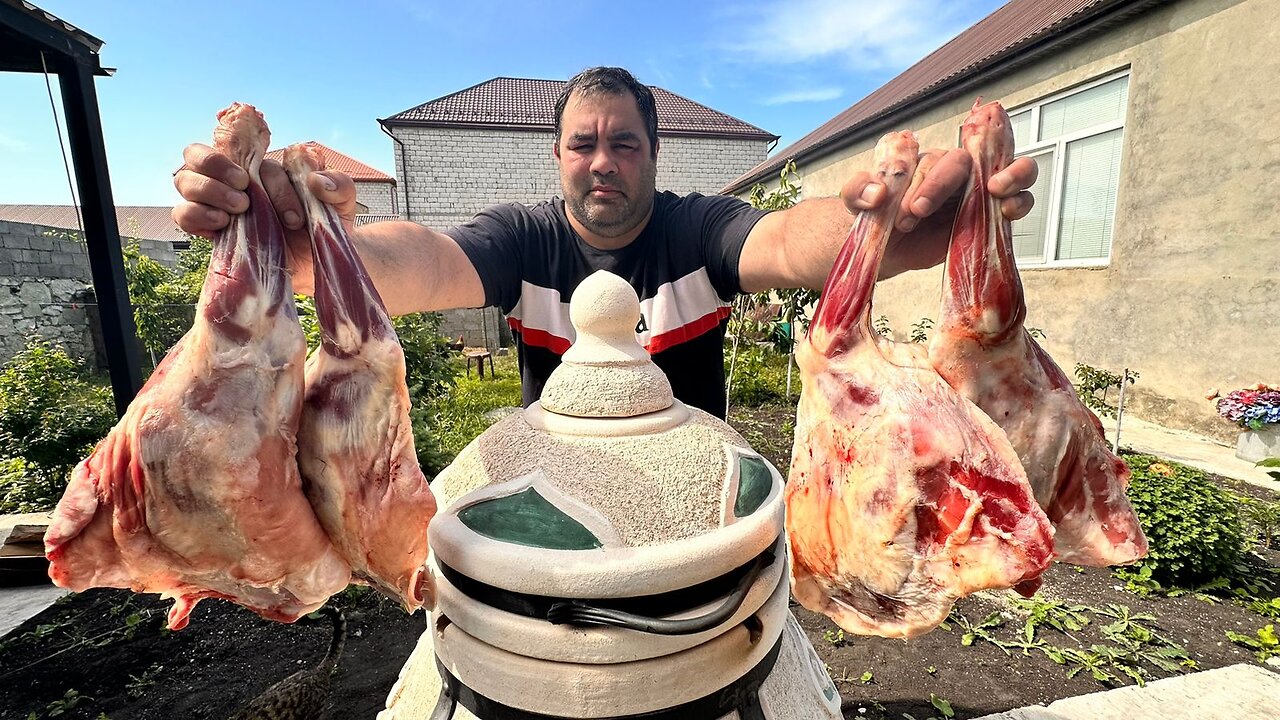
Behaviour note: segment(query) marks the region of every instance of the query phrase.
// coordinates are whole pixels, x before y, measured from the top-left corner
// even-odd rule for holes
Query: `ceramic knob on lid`
[[[630,417],[663,410],[672,406],[674,401],[669,381],[636,340],[635,329],[640,319],[640,306],[634,291],[621,277],[599,270],[582,282],[575,290],[570,306],[570,319],[578,334],[575,342],[563,356],[561,365],[551,374],[543,388],[540,405],[543,410],[573,417]]]

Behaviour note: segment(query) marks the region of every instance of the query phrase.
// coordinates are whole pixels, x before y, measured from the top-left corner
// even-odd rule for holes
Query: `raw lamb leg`
[[[1009,165],[1015,148],[1008,116],[997,101],[983,105],[979,99],[962,128],[962,143],[973,158],[973,172],[954,227],[945,274],[941,322],[928,350],[934,366],[950,385],[985,411],[1004,430],[1019,456],[1038,501],[1055,527],[1055,551],[1060,561],[1097,566],[1131,563],[1145,555],[1148,545],[1125,493],[1129,475],[1127,465],[1108,450],[1099,420],[1078,398],[1069,379],[1023,327],[1027,308],[1013,253],[1011,226],[986,188],[991,175]]]
[[[861,634],[911,638],[939,625],[956,599],[982,589],[1032,584],[1051,561],[1052,529],[1035,501],[1014,452],[998,427],[939,378],[919,345],[894,343],[871,330],[871,298],[884,250],[919,151],[911,132],[886,135],[876,148],[878,174],[890,190],[881,210],[859,214],[826,282],[809,332],[796,356],[804,382],[798,412],[791,470],[786,495],[793,592],[800,604],[827,615],[845,630]]]
[[[283,231],[259,179],[259,167],[270,137],[260,112],[238,102],[220,113],[213,146],[249,172],[250,211],[236,216],[216,240],[193,327],[166,356],[114,429],[75,470],[44,539],[54,583],[78,591],[91,587],[122,587],[176,599],[167,619],[172,630],[184,627],[196,602],[209,596],[232,600],[270,619],[289,621],[314,610],[349,583],[350,571],[326,536],[303,493],[295,456],[295,440],[301,404],[305,345],[285,271]]]
[[[401,601],[409,612],[432,602],[430,575],[426,569],[428,524],[437,506],[417,461],[409,416],[410,403],[404,354],[384,305],[333,208],[317,199],[306,187],[306,175],[324,168],[323,158],[314,146],[299,144],[285,150],[285,167],[304,204],[312,241],[316,307],[321,333],[321,345],[307,360],[305,401],[299,435],[299,461],[308,498],[337,549],[352,567],[354,577]]]

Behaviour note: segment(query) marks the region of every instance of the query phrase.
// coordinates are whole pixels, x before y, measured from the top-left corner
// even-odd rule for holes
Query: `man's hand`
[[[174,184],[184,201],[174,207],[171,216],[180,229],[190,234],[213,238],[229,224],[231,215],[245,212],[249,206],[247,191],[249,180],[248,173],[222,154],[203,144],[191,144],[184,149],[184,164],[174,176]],[[313,289],[310,242],[305,227],[305,216],[301,202],[281,164],[272,160],[264,160],[260,168],[261,181],[285,230],[287,257],[295,291],[310,295]],[[335,207],[348,231],[353,230],[356,205],[354,182],[343,172],[322,170],[307,177],[308,186],[318,199]]]
[[[904,271],[932,267],[945,259],[950,235],[963,190],[970,174],[972,160],[967,152],[959,148],[948,151],[930,150],[921,155],[913,183],[903,200],[893,236],[889,240],[881,270],[880,278],[890,277]],[[1033,206],[1033,199],[1028,190],[1035,182],[1039,170],[1034,160],[1025,157],[1014,160],[1007,168],[992,176],[988,183],[989,192],[1001,200],[1001,210],[1007,219],[1016,220],[1026,216]],[[850,212],[875,209],[883,200],[887,189],[870,173],[858,172],[844,185],[840,195]]]

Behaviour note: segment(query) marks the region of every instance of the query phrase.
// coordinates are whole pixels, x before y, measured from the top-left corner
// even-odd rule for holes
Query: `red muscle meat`
[[[962,143],[973,159],[973,172],[954,226],[945,273],[941,322],[928,350],[933,365],[952,387],[981,408],[1004,430],[1020,458],[1036,498],[1055,527],[1055,551],[1060,561],[1099,566],[1134,562],[1146,554],[1147,542],[1125,493],[1129,474],[1126,464],[1108,450],[1099,420],[1078,398],[1069,379],[1023,327],[1027,308],[1013,252],[1011,225],[987,190],[988,179],[1011,162],[1015,146],[1008,116],[998,102],[982,105],[979,99],[962,128]]]
[[[384,305],[333,208],[317,199],[306,187],[306,175],[324,168],[323,158],[314,146],[302,144],[286,149],[285,167],[303,202],[312,241],[316,309],[321,333],[320,347],[308,358],[305,376],[306,391],[299,435],[299,461],[306,491],[316,513],[336,547],[351,566],[354,577],[401,601],[409,612],[431,602],[430,574],[426,569],[428,524],[437,506],[417,461],[410,422],[405,357]]]
[[[270,139],[266,124],[255,108],[237,103],[219,113],[214,146],[250,174],[250,211],[236,216],[216,240],[193,327],[166,356],[116,426],[76,468],[44,539],[54,583],[78,591],[97,586],[128,588],[176,599],[169,613],[169,628],[183,628],[195,603],[208,596],[229,599],[271,619],[290,621],[315,609],[348,584],[350,571],[326,536],[305,497],[297,468],[295,438],[301,408],[305,345],[285,268],[283,232],[260,181],[258,169]]]
[[[910,638],[940,624],[956,599],[981,589],[1033,584],[1050,562],[1053,530],[1034,500],[1015,453],[999,428],[937,376],[919,345],[893,343],[871,330],[871,297],[886,243],[915,166],[918,146],[910,132],[887,134],[876,148],[878,175],[890,190],[881,210],[859,214],[826,282],[809,332],[797,353],[804,384],[798,411],[792,462],[786,497],[793,591],[800,604],[827,615],[848,632]]]

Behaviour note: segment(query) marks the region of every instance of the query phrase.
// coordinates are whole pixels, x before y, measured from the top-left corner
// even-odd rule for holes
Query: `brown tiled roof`
[[[554,103],[567,81],[499,77],[425,103],[380,121],[386,126],[413,125],[449,127],[552,130],[554,126]],[[726,137],[774,141],[779,137],[757,127],[660,88],[651,86],[655,99],[660,134],[706,137]]]
[[[324,159],[326,168],[340,171],[350,176],[354,181],[381,182],[395,184],[395,179],[388,175],[368,165],[315,141],[309,141],[305,144],[319,149]],[[284,149],[270,150],[265,157],[279,161],[283,159]]]
[[[178,228],[171,218],[171,206],[116,206],[116,216],[120,236],[154,240],[185,242],[190,238]],[[74,230],[79,227],[76,209],[69,205],[0,205],[0,221],[24,223]]]
[[[790,160],[813,156],[877,132],[885,132],[893,119],[945,101],[998,72],[1003,74],[1024,63],[1081,40],[1102,29],[1169,0],[1012,0],[860,101],[726,186],[722,192],[733,193],[777,172]]]

